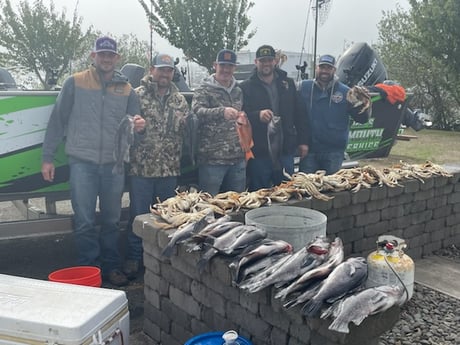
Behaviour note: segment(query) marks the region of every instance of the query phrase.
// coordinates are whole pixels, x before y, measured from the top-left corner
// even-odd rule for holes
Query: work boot
[[[123,269],[123,273],[126,275],[127,279],[132,280],[136,279],[136,278],[139,273],[141,268],[140,261],[138,260],[128,259],[124,264]]]
[[[119,287],[124,286],[129,284],[129,282],[125,274],[119,270],[117,269],[113,269],[115,270],[110,271],[107,277],[107,279],[110,283],[111,284]]]

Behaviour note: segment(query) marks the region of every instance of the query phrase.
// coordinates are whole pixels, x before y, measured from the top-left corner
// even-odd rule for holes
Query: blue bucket
[[[205,333],[194,337],[188,340],[187,341],[184,345],[222,345],[224,342],[221,336],[225,333],[223,332],[208,332],[210,333]],[[239,345],[252,345],[252,343],[248,340],[240,336],[238,336],[237,341]]]

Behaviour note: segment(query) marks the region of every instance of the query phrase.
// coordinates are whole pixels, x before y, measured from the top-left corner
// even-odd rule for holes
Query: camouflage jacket
[[[138,176],[149,177],[157,177],[178,176],[180,173],[180,161],[185,125],[185,118],[189,110],[188,104],[184,96],[180,94],[176,86],[172,83],[169,92],[164,98],[163,103],[157,95],[157,84],[153,81],[151,76],[147,75],[141,81],[141,85],[135,89],[140,101],[141,114],[146,120],[145,134],[142,139],[138,144],[131,148],[130,157],[130,165],[129,174]]]
[[[235,122],[224,119],[224,111],[225,107],[232,107],[238,110],[242,110],[242,92],[235,80],[230,88],[225,88],[217,83],[212,75],[195,91],[192,103],[192,110],[197,116],[199,120],[198,147],[198,160],[199,164],[206,163],[215,165],[226,164],[233,164],[243,159],[245,155],[240,145]]]

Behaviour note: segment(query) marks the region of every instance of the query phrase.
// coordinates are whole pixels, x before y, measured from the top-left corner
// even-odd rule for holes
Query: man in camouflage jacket
[[[200,189],[214,195],[220,192],[230,191],[243,192],[246,187],[246,168],[245,153],[240,144],[238,133],[236,129],[236,120],[242,109],[242,92],[233,76],[236,64],[236,55],[232,50],[224,49],[218,53],[214,66],[216,72],[206,79],[200,87],[195,91],[192,103],[192,110],[199,119],[198,151],[199,181]]]
[[[180,161],[185,125],[185,118],[189,110],[188,104],[185,98],[179,91],[172,81],[174,75],[175,65],[171,56],[164,54],[159,54],[153,58],[150,73],[141,80],[141,84],[136,90],[140,100],[141,112],[146,121],[144,138],[131,149],[129,174],[130,180],[130,226],[128,230],[128,243],[127,260],[124,266],[124,273],[131,279],[135,278],[141,267],[142,253],[142,240],[132,232],[132,222],[137,215],[149,212],[150,205],[158,200],[163,201],[168,198],[174,196],[177,185],[177,178],[180,174]]]

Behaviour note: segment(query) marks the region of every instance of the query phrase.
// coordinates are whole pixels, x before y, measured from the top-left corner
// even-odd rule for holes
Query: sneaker
[[[136,278],[140,271],[140,261],[136,260],[128,259],[124,264],[123,269],[123,273],[126,275],[127,279],[132,280]]]
[[[121,270],[115,269],[114,269],[108,274],[107,279],[110,283],[111,284],[120,287],[120,286],[124,286],[129,284],[129,282],[125,274],[120,271]]]

